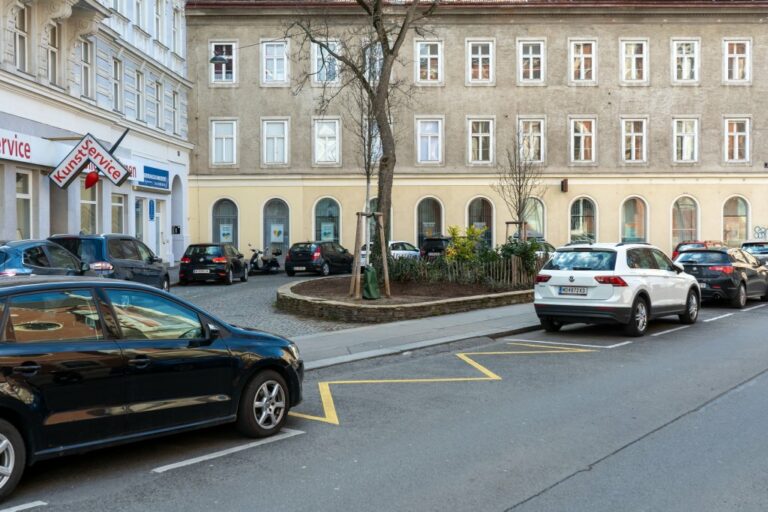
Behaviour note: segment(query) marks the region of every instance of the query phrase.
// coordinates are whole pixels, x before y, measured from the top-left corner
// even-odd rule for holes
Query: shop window
[[[112,233],[125,233],[125,212],[126,196],[121,194],[116,194],[112,193],[111,198]]]
[[[698,204],[690,197],[684,196],[674,202],[672,214],[672,241],[674,246],[681,242],[694,240],[698,240]]]
[[[87,189],[85,187],[85,179],[80,180],[80,231],[84,234],[95,234],[99,232],[98,226],[99,196],[98,191],[99,183]]]
[[[723,209],[723,240],[729,247],[740,247],[742,242],[746,240],[748,236],[749,212],[749,207],[745,199],[735,196],[727,200]]]
[[[17,239],[30,239],[32,236],[32,174],[23,170],[16,173],[16,210],[17,218],[16,235]]]
[[[226,199],[221,199],[215,203],[213,207],[212,224],[213,231],[212,236],[213,243],[230,243],[238,248],[238,209],[233,201]]]
[[[622,207],[622,223],[621,242],[647,242],[647,220],[646,205],[644,201],[638,198],[630,198],[625,201]]]
[[[482,238],[487,248],[492,248],[493,244],[493,232],[494,226],[493,211],[493,207],[490,201],[484,198],[476,198],[469,203],[468,212],[468,225],[478,229],[485,228]]]
[[[315,241],[332,241],[340,243],[340,206],[334,199],[328,198],[323,198],[315,205]]]
[[[544,205],[542,201],[537,198],[528,198],[525,209],[524,218],[526,223],[527,237],[529,239],[534,239],[543,240],[545,237],[545,220]]]
[[[596,209],[594,204],[589,198],[579,198],[571,205],[570,220],[570,242],[583,242],[592,243],[596,241]]]
[[[417,238],[418,246],[421,247],[425,238],[431,237],[442,236],[442,207],[439,201],[433,198],[425,198],[419,204],[417,210]]]

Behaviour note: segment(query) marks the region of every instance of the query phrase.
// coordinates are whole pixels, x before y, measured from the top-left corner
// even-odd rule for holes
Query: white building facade
[[[187,187],[191,146],[188,142],[186,104],[191,85],[187,79],[184,4],[179,0],[0,0],[0,199],[0,239],[41,238],[63,233],[126,233],[141,239],[159,256],[170,263],[179,259],[189,241]],[[90,133],[109,149],[128,129],[127,134],[113,154],[131,171],[131,178],[118,188],[103,177],[94,188],[85,189],[85,172],[66,189],[61,189],[48,178],[50,172],[85,134]]]

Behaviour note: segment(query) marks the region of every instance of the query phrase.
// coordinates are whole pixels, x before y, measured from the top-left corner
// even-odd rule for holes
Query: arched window
[[[238,209],[234,202],[228,199],[221,199],[214,204],[212,214],[212,239],[214,243],[231,243],[238,248]]]
[[[424,239],[428,237],[438,236],[442,236],[442,208],[439,202],[433,198],[425,198],[419,203],[417,213],[418,246],[421,247]]]
[[[493,243],[493,208],[490,202],[484,198],[476,198],[469,203],[468,212],[468,225],[477,228],[487,228],[483,234],[483,239],[487,247],[491,248]]]
[[[544,230],[545,223],[544,214],[544,206],[541,200],[534,198],[528,198],[525,213],[525,218],[527,234],[527,239],[544,239],[545,235]]]
[[[340,242],[340,209],[339,205],[334,199],[328,198],[324,198],[317,203],[315,207],[315,240],[330,241]]]
[[[573,242],[596,242],[596,234],[595,205],[589,198],[579,198],[571,205],[570,224],[570,240]]]
[[[725,204],[723,210],[723,240],[728,246],[735,247],[739,247],[743,241],[747,239],[749,229],[748,224],[749,208],[745,199],[735,196],[728,199]]]
[[[645,202],[639,198],[629,198],[624,203],[622,207],[622,221],[621,242],[647,242],[647,210]]]
[[[264,207],[263,219],[264,225],[264,239],[262,249],[269,248],[273,253],[277,249],[282,253],[280,257],[284,257],[290,245],[289,218],[289,207],[282,199],[273,198],[266,203]]]
[[[682,241],[696,240],[698,237],[698,207],[695,201],[690,197],[685,196],[678,199],[673,205],[672,220],[672,239],[674,247]]]

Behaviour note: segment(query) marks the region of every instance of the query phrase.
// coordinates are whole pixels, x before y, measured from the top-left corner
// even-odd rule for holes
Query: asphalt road
[[[765,511],[768,507],[768,442],[764,431],[768,420],[768,307],[752,302],[745,311],[706,307],[698,324],[683,329],[674,319],[653,324],[649,337],[629,340],[608,327],[575,327],[556,334],[538,332],[497,340],[481,338],[419,352],[325,369],[308,375],[304,402],[289,420],[287,437],[255,447],[225,426],[43,463],[31,469],[6,507],[45,502],[30,510],[95,511],[111,510],[138,511],[484,511],[609,512],[645,511],[682,512]],[[242,450],[197,462],[189,460],[230,448]],[[328,390],[324,408],[319,392],[322,387]]]

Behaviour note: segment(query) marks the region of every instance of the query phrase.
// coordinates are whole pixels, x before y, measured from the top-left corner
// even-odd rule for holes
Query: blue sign
[[[139,186],[168,190],[169,188],[169,171],[146,166],[144,166],[144,175],[143,180],[138,183]]]
[[[150,199],[149,202],[149,221],[154,221],[155,219],[155,200]]]

